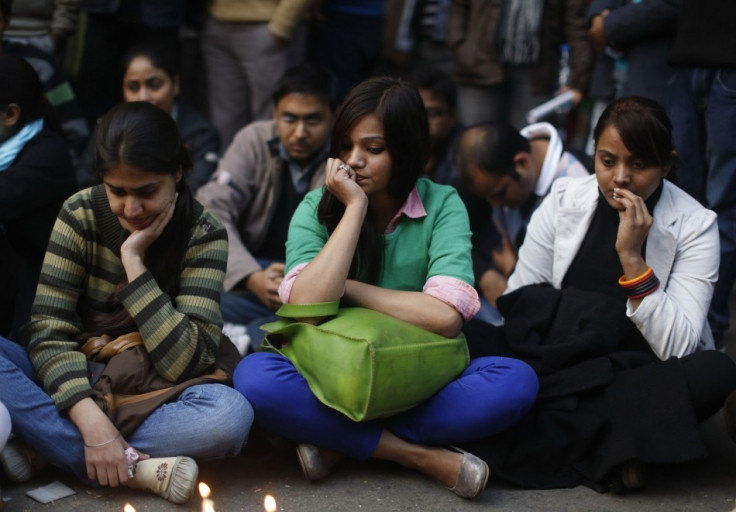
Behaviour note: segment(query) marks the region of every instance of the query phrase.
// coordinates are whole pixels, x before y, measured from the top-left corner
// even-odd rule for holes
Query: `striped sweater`
[[[108,312],[108,303],[115,289],[126,277],[120,257],[120,246],[127,235],[110,209],[103,185],[79,191],[65,202],[53,228],[41,274],[27,334],[29,357],[37,372],[37,379],[61,411],[93,393],[88,377],[86,359],[76,339],[84,330],[84,320],[97,312]],[[177,382],[203,374],[211,368],[217,355],[222,325],[219,303],[227,260],[227,235],[220,222],[199,204],[195,202],[194,221],[182,266],[178,295],[173,300],[162,291],[148,270],[118,292],[118,297],[138,327],[156,370],[167,380]]]

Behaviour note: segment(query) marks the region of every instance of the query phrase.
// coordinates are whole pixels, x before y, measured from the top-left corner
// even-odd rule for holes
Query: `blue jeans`
[[[225,385],[213,383],[193,386],[185,390],[175,402],[162,405],[151,414],[135,432],[126,439],[131,446],[154,457],[177,456],[183,455],[203,459],[233,456],[240,452],[246,441],[253,421],[253,409],[240,393]],[[23,347],[0,337],[0,401],[9,409],[14,434],[33,448],[43,459],[57,467],[74,473],[77,478],[88,485],[97,486],[96,482],[87,478],[82,435],[66,415],[59,412],[50,396],[36,384],[34,370]]]
[[[481,357],[473,360],[459,377],[417,407],[389,418],[390,430],[399,437],[413,443],[436,445],[461,443],[475,441],[505,430],[519,421],[534,404],[538,389],[538,381],[535,373],[526,363],[513,359],[498,357]],[[243,359],[235,371],[234,385],[253,404],[259,424],[287,438],[300,442],[306,442],[360,459],[368,459],[375,450],[385,425],[379,420],[357,422],[321,403],[309,389],[307,382],[288,359],[277,354],[258,352]]]
[[[382,16],[328,12],[325,19],[310,33],[311,39],[312,57],[317,63],[326,66],[338,80],[338,97],[340,102],[353,87],[372,74],[380,61],[381,35],[383,24]]]
[[[728,300],[736,278],[736,145],[733,138],[736,133],[736,69],[709,69],[692,68],[679,70],[674,76],[669,87],[668,112],[673,124],[673,137],[678,156],[683,164],[677,175],[678,185],[706,206],[717,213],[720,238],[720,256],[719,279],[716,285],[709,313],[709,323],[717,337],[727,329],[729,324]]]

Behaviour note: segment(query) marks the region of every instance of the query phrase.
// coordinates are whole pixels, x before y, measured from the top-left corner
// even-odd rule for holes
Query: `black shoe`
[[[624,489],[631,490],[643,488],[645,484],[645,466],[640,460],[632,460],[621,464],[621,479]]]

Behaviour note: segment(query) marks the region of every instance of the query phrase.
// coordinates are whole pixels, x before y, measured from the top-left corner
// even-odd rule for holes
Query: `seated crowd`
[[[0,0],[0,317],[0,469],[11,482],[25,482],[51,464],[90,486],[128,486],[182,504],[195,492],[199,460],[237,456],[247,444],[253,426],[294,443],[303,472],[310,481],[326,478],[344,458],[389,460],[427,475],[468,500],[483,493],[490,475],[530,489],[587,485],[601,492],[642,488],[645,465],[696,460],[707,453],[698,425],[723,408],[728,433],[736,442],[736,364],[720,349],[731,286],[736,277],[727,234],[730,210],[714,200],[711,182],[699,196],[682,178],[690,161],[678,159],[684,134],[661,97],[636,90],[637,77],[625,78],[615,95],[595,94],[588,155],[574,145],[559,115],[520,127],[525,111],[556,93],[571,91],[575,106],[583,99],[591,69],[610,80],[622,60],[608,40],[628,8],[586,11],[556,2],[531,2],[532,26],[516,25],[487,4],[471,1],[478,19],[496,20],[503,56],[485,71],[505,76],[502,85],[472,76],[458,22],[466,14],[456,1],[448,10],[447,42],[455,51],[455,75],[429,64],[440,51],[423,29],[414,35],[422,65],[388,67],[372,75],[331,62],[325,36],[351,41],[335,23],[354,20],[357,33],[375,33],[376,12],[359,14],[341,1],[326,9],[324,30],[312,36],[325,61],[294,59],[296,41],[306,41],[305,5],[266,21],[245,19],[221,1],[212,2],[204,29],[205,54],[215,60],[225,45],[254,41],[275,49],[269,76],[237,101],[239,110],[260,113],[244,117],[228,109],[226,60],[210,67],[216,123],[212,123],[184,98],[182,60],[166,41],[132,41],[121,55],[119,101],[87,127],[62,73],[41,73],[37,49],[2,40],[13,1]],[[263,351],[262,340],[281,307],[326,304],[369,309],[440,337],[465,340],[470,358],[463,371],[422,402],[381,418],[357,421],[328,405],[302,370],[283,354]],[[572,77],[554,87],[537,60],[561,57],[569,57]],[[563,13],[580,18],[587,30],[557,35],[547,19]],[[235,346],[227,332],[238,327],[250,342]],[[319,325],[324,320],[305,313],[298,322]],[[661,24],[675,23],[677,11],[662,13]],[[102,18],[90,10],[90,31]],[[502,2],[512,13],[519,2]]]

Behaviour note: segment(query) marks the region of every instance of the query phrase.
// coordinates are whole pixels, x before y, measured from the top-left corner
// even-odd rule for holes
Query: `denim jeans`
[[[366,14],[352,14],[336,12],[327,12],[324,20],[311,31],[309,45],[311,49],[311,57],[319,64],[324,66],[332,72],[338,81],[338,97],[341,101],[352,88],[374,72],[380,62],[381,34],[383,26],[383,17]]]
[[[254,417],[252,406],[236,390],[225,385],[213,383],[193,386],[185,390],[175,402],[162,405],[151,414],[134,433],[126,439],[131,446],[153,457],[178,456],[184,455],[203,459],[233,456],[240,452],[246,441]],[[77,478],[88,485],[97,486],[96,482],[87,478],[82,435],[65,414],[59,412],[50,396],[35,383],[35,372],[23,347],[0,337],[0,400],[9,410],[14,434],[33,448],[43,459],[57,467],[74,473]]]
[[[234,376],[234,386],[253,404],[259,424],[287,438],[300,442],[307,442],[360,459],[367,459],[374,452],[387,422],[391,431],[399,437],[413,443],[437,445],[472,442],[500,432],[516,424],[534,404],[538,389],[538,381],[535,373],[526,363],[514,359],[499,357],[483,357],[474,359],[458,378],[421,404],[384,421],[378,420],[356,422],[319,401],[311,391],[306,380],[288,359],[278,354],[258,352],[243,359],[236,369]]]
[[[736,69],[712,69],[691,68],[679,70],[674,76],[669,86],[668,112],[673,124],[673,137],[678,156],[683,165],[677,172],[678,185],[708,208],[717,213],[720,238],[720,256],[719,279],[716,285],[709,314],[710,325],[717,337],[727,329],[729,322],[728,299],[736,279],[736,145],[733,140],[736,135]]]

